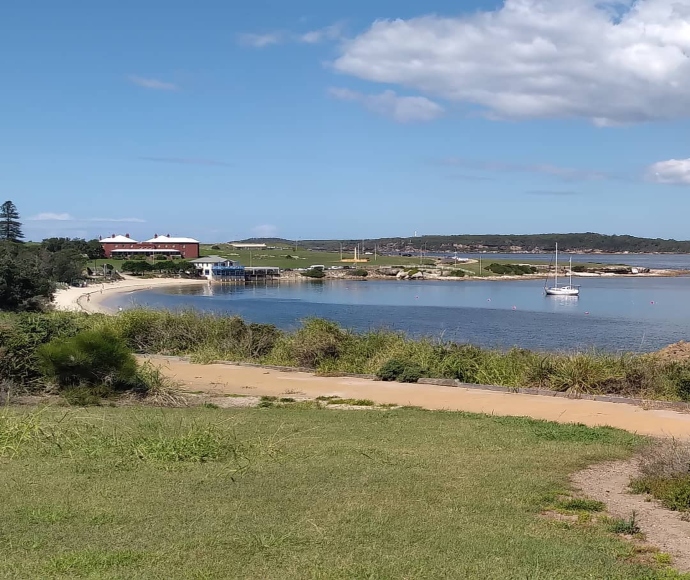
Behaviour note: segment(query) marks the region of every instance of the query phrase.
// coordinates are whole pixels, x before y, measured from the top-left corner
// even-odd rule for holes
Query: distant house
[[[174,237],[169,235],[161,236],[156,235],[147,241],[141,242],[132,239],[129,234],[121,235],[113,235],[109,237],[100,239],[106,258],[115,258],[126,259],[138,257],[163,256],[173,258],[193,259],[199,257],[199,241],[189,237]]]
[[[212,276],[212,269],[217,266],[231,266],[237,263],[233,261],[214,255],[210,256],[206,256],[197,258],[190,261],[195,267],[201,276],[209,278]]]

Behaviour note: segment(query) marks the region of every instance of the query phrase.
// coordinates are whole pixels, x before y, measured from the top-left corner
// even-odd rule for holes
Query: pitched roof
[[[145,243],[187,243],[196,244],[201,243],[197,240],[192,238],[184,237],[172,237],[168,235],[160,235],[145,241]]]
[[[100,240],[101,243],[138,243],[137,240],[131,238],[123,235],[114,235],[110,237]]]
[[[212,256],[207,256],[194,259],[189,261],[192,263],[222,263],[232,261],[215,255]]]

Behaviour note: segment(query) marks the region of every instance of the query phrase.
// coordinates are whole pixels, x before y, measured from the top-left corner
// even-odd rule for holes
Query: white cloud
[[[374,95],[368,95],[343,88],[331,88],[328,93],[337,99],[361,103],[364,107],[371,111],[391,118],[398,122],[431,121],[443,115],[444,110],[441,106],[425,97],[398,96],[393,90],[387,90],[380,94]]]
[[[268,224],[259,225],[252,228],[252,233],[257,237],[268,238],[276,236],[278,232],[278,228],[276,226]]]
[[[43,212],[45,213],[40,213],[35,216],[28,218],[28,220],[33,221],[73,221],[74,219],[70,214],[66,213],[61,213]]]
[[[340,22],[332,25],[302,33],[295,33],[288,31],[275,31],[261,34],[253,33],[242,33],[237,36],[238,43],[243,46],[255,48],[264,48],[269,46],[292,42],[296,42],[308,44],[316,44],[327,41],[334,41],[340,39],[343,33],[344,23]]]
[[[282,42],[284,38],[283,32],[273,32],[272,33],[260,34],[246,33],[238,35],[238,41],[241,45],[256,48],[263,48],[272,45],[278,44]]]
[[[647,173],[649,179],[658,183],[671,184],[677,184],[690,185],[690,159],[670,160],[658,162],[650,166]]]
[[[131,75],[129,77],[129,81],[141,87],[154,90],[175,91],[179,89],[178,85],[153,78],[147,78]]]
[[[344,44],[340,55],[333,64],[335,70],[371,81],[402,86],[456,102],[480,107],[488,117],[515,119],[542,118],[585,118],[600,126],[688,117],[690,113],[690,10],[686,0],[505,0],[504,5],[495,11],[482,11],[458,17],[425,16],[406,20],[378,20],[365,32]]]
[[[44,212],[28,218],[29,221],[39,221],[43,222],[52,221],[87,222],[96,222],[107,223],[111,222],[124,223],[145,223],[145,219],[137,218],[77,218],[68,213],[62,213]]]
[[[341,38],[344,26],[343,23],[336,23],[336,24],[319,29],[310,31],[301,35],[299,38],[300,42],[311,44],[316,44],[328,40],[333,41]]]

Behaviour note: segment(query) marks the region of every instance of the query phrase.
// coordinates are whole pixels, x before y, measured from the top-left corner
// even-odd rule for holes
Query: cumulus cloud
[[[28,218],[29,221],[50,222],[48,221],[77,222],[97,222],[106,223],[110,222],[125,223],[145,223],[144,219],[131,217],[121,218],[77,218],[68,213],[62,213],[44,212]]]
[[[333,62],[334,70],[371,81],[397,85],[479,109],[490,118],[513,119],[548,118],[584,118],[602,126],[689,117],[690,108],[690,7],[681,0],[623,0],[619,2],[595,0],[505,0],[502,7],[493,11],[481,11],[458,17],[426,16],[404,20],[377,20],[368,30],[344,44],[340,56]]]
[[[179,89],[178,85],[153,78],[146,78],[132,75],[128,78],[130,82],[141,87],[154,90],[175,91]]]
[[[431,121],[443,115],[444,111],[443,107],[425,97],[417,96],[400,96],[391,90],[387,90],[382,93],[374,95],[369,95],[343,88],[331,88],[328,93],[337,99],[359,103],[372,112],[386,116],[402,123],[421,121]]]
[[[281,32],[272,32],[263,34],[245,33],[238,35],[238,41],[241,45],[254,48],[262,48],[281,43],[284,39],[284,34]]]
[[[670,160],[658,162],[650,166],[647,173],[649,179],[658,183],[669,184],[675,184],[690,185],[690,159],[672,159]]]
[[[259,225],[252,228],[252,232],[256,237],[265,238],[270,238],[276,236],[278,232],[278,228],[274,225],[266,224],[262,224],[264,225]]]

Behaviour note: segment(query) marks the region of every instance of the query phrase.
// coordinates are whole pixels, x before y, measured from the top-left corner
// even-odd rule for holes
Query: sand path
[[[635,405],[478,390],[430,385],[390,383],[355,378],[321,377],[299,372],[284,372],[259,368],[219,364],[201,365],[160,357],[149,357],[154,364],[161,366],[165,374],[182,385],[183,390],[201,391],[216,395],[239,394],[255,396],[297,394],[311,397],[335,395],[345,398],[369,399],[381,404],[413,405],[429,409],[443,409],[511,416],[525,416],[564,423],[580,423],[590,426],[612,426],[644,435],[690,439],[690,415],[668,410],[647,410]]]

